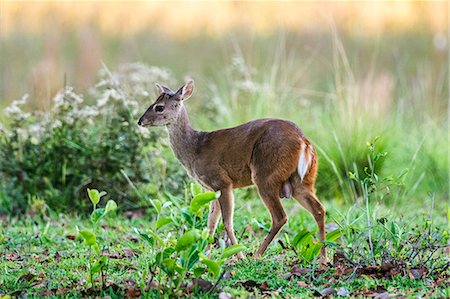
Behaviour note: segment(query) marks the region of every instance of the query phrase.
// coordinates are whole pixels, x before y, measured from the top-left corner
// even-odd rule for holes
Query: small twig
[[[223,277],[225,275],[226,271],[224,270],[219,277],[215,283],[207,293],[212,293],[212,292],[217,286],[220,281]]]

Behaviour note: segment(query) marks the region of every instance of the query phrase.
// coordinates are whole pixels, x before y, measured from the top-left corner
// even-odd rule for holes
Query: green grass
[[[181,227],[155,230],[155,212],[151,209],[144,214],[134,213],[138,218],[128,218],[122,215],[105,218],[98,231],[103,252],[109,256],[105,279],[107,287],[101,290],[99,279],[95,280],[94,287],[88,282],[89,251],[76,229],[91,226],[87,219],[50,212],[51,216],[25,215],[18,218],[2,218],[0,234],[0,293],[16,296],[40,297],[45,294],[60,297],[91,295],[119,297],[137,292],[144,297],[155,298],[157,290],[145,290],[151,278],[161,274],[159,269],[149,269],[149,263],[154,257],[154,248],[139,237],[135,230],[143,231],[154,230],[160,232],[164,238],[178,238]],[[227,292],[236,297],[260,296],[263,292],[278,297],[297,298],[301,296],[310,297],[327,288],[338,290],[342,288],[352,296],[362,296],[374,293],[376,289],[381,287],[392,295],[411,297],[417,296],[435,298],[448,296],[450,290],[445,288],[448,272],[429,273],[424,279],[420,278],[415,279],[403,274],[396,275],[389,279],[363,275],[347,274],[339,276],[335,267],[331,264],[322,270],[316,262],[305,264],[300,263],[294,251],[283,247],[277,242],[273,243],[264,257],[258,260],[251,257],[263,239],[266,232],[256,223],[268,224],[268,214],[258,198],[239,198],[242,192],[238,192],[235,217],[235,227],[240,243],[246,246],[246,259],[242,261],[229,260],[223,269],[225,274],[211,293],[192,290],[193,297],[207,297],[216,298],[220,292]],[[407,236],[422,235],[424,231],[413,231],[415,225],[421,227],[432,218],[433,228],[446,229],[446,215],[442,206],[437,204],[431,216],[428,208],[412,206],[407,209],[397,206],[389,207],[380,203],[371,205],[373,220],[385,218],[387,223],[381,224],[375,221],[373,237],[377,242],[390,240],[382,228],[394,223],[403,229],[403,243]],[[363,206],[344,206],[329,202],[324,202],[328,209],[327,223],[338,223],[346,232],[336,244],[357,263],[363,263],[366,252],[364,236],[367,232]],[[313,232],[317,230],[312,217],[292,200],[284,200],[290,220],[278,239],[287,247],[285,233],[291,240],[298,231],[305,227]],[[305,274],[288,276],[294,266],[310,270]],[[440,251],[435,265],[449,263],[448,256]],[[267,283],[267,288],[245,289],[244,284]],[[328,247],[328,254],[332,258],[335,251],[334,247]],[[221,224],[217,236],[222,237],[224,232]],[[395,257],[397,253],[384,250],[385,254]],[[220,249],[213,249],[212,257],[216,256]],[[184,283],[189,284],[192,278],[188,275]],[[207,274],[204,279],[214,281]],[[412,262],[405,267],[415,267]],[[181,210],[172,210],[175,214]],[[177,292],[185,290],[185,286]]]

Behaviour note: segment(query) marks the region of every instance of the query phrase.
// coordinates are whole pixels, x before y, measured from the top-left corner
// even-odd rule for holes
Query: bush
[[[84,96],[76,93],[73,88],[67,87],[56,95],[52,109],[46,112],[23,112],[22,107],[27,103],[27,95],[5,109],[9,129],[0,127],[0,212],[15,213],[24,211],[30,198],[34,196],[45,200],[48,206],[53,209],[69,211],[75,208],[86,208],[83,199],[87,187],[110,190],[110,195],[126,207],[137,203],[148,195],[154,195],[160,186],[148,182],[159,182],[170,188],[180,188],[183,174],[179,171],[170,171],[173,177],[165,178],[167,168],[179,168],[175,162],[166,160],[172,157],[167,145],[160,142],[164,131],[143,129],[137,126],[137,119],[153,99],[149,99],[148,85],[160,80],[167,82],[170,75],[167,71],[138,64],[123,65],[116,73],[110,73],[106,68],[99,73],[99,83]]]

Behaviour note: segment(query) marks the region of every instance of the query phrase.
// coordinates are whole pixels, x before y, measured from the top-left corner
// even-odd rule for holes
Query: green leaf
[[[97,262],[92,265],[91,269],[91,273],[97,273],[101,271],[106,266],[107,258],[106,256],[102,256]]]
[[[165,258],[162,262],[162,267],[163,271],[170,275],[173,275],[174,273],[176,262],[174,259],[170,258]]]
[[[206,272],[206,270],[207,269],[203,268],[198,267],[198,268],[193,269],[193,273],[195,278],[200,278],[202,274]]]
[[[187,266],[187,270],[188,270],[192,269],[199,260],[199,255],[198,250],[195,249],[190,256],[186,264]]]
[[[153,205],[156,210],[158,214],[160,214],[162,210],[162,204],[160,200],[156,199],[153,200]]]
[[[226,259],[229,257],[242,251],[246,248],[244,245],[239,244],[235,244],[231,246],[224,249],[220,258],[222,259]]]
[[[311,238],[311,234],[307,229],[303,229],[295,236],[292,242],[292,245],[296,247],[299,247],[304,245],[309,242],[308,241],[310,236]]]
[[[100,199],[99,192],[97,189],[91,189],[87,188],[88,195],[93,205],[97,205],[98,204]]]
[[[188,248],[189,247],[200,238],[200,235],[198,230],[197,229],[194,229],[187,231],[184,235],[179,238],[175,247],[175,250],[178,251],[182,251]]]
[[[159,229],[164,226],[170,223],[173,223],[173,219],[169,217],[165,217],[167,218],[162,218],[157,221],[156,224],[156,229]]]
[[[202,192],[202,186],[196,183],[192,182],[191,184],[190,182],[190,191],[193,197],[194,195],[194,197],[198,195]]]
[[[144,232],[141,232],[135,228],[134,227],[135,232],[140,235],[140,236],[151,244],[152,244],[152,242],[150,236],[155,240],[159,242],[160,244],[164,244],[164,242],[157,234],[150,230],[148,230],[148,234]]]
[[[191,200],[190,207],[190,211],[193,213],[197,214],[199,210],[203,208],[217,197],[215,192],[205,192],[197,195]]]
[[[219,276],[220,272],[220,265],[216,262],[208,258],[204,255],[202,253],[201,258],[201,262],[205,264],[207,266],[208,270],[213,276],[215,278],[217,278]]]
[[[109,213],[116,210],[117,208],[117,203],[113,200],[108,200],[108,201],[105,208],[105,214]]]
[[[342,230],[341,229],[337,229],[327,234],[326,235],[326,241],[330,242],[334,242],[335,241],[341,236],[344,234]]]
[[[84,239],[87,245],[91,246],[96,245],[96,237],[93,233],[88,230],[87,230],[84,229],[79,231],[80,234]]]
[[[320,250],[323,246],[324,245],[320,242],[317,243],[309,247],[308,248],[303,255],[304,259],[307,261],[312,261],[320,252]]]
[[[105,209],[101,208],[99,209],[95,209],[92,213],[90,218],[93,223],[97,223],[99,219],[105,215]]]
[[[101,252],[99,247],[97,243],[96,242],[93,246],[94,251],[99,255],[100,255],[100,251]]]

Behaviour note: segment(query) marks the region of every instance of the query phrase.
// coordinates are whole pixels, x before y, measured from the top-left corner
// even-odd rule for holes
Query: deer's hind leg
[[[273,240],[279,233],[288,220],[288,218],[283,207],[279,196],[279,192],[281,185],[277,188],[273,188],[269,186],[259,184],[261,185],[257,185],[259,193],[265,205],[269,211],[271,216],[271,228],[268,234],[260,246],[256,253],[255,257],[258,258],[262,256],[270,244]]]
[[[326,234],[325,233],[325,216],[326,210],[317,197],[314,190],[314,184],[309,182],[301,182],[299,177],[294,179],[294,188],[293,197],[308,211],[309,211],[315,220],[318,226],[319,236],[320,241],[325,241]],[[326,264],[327,260],[327,256],[325,246],[321,250],[321,262]]]

